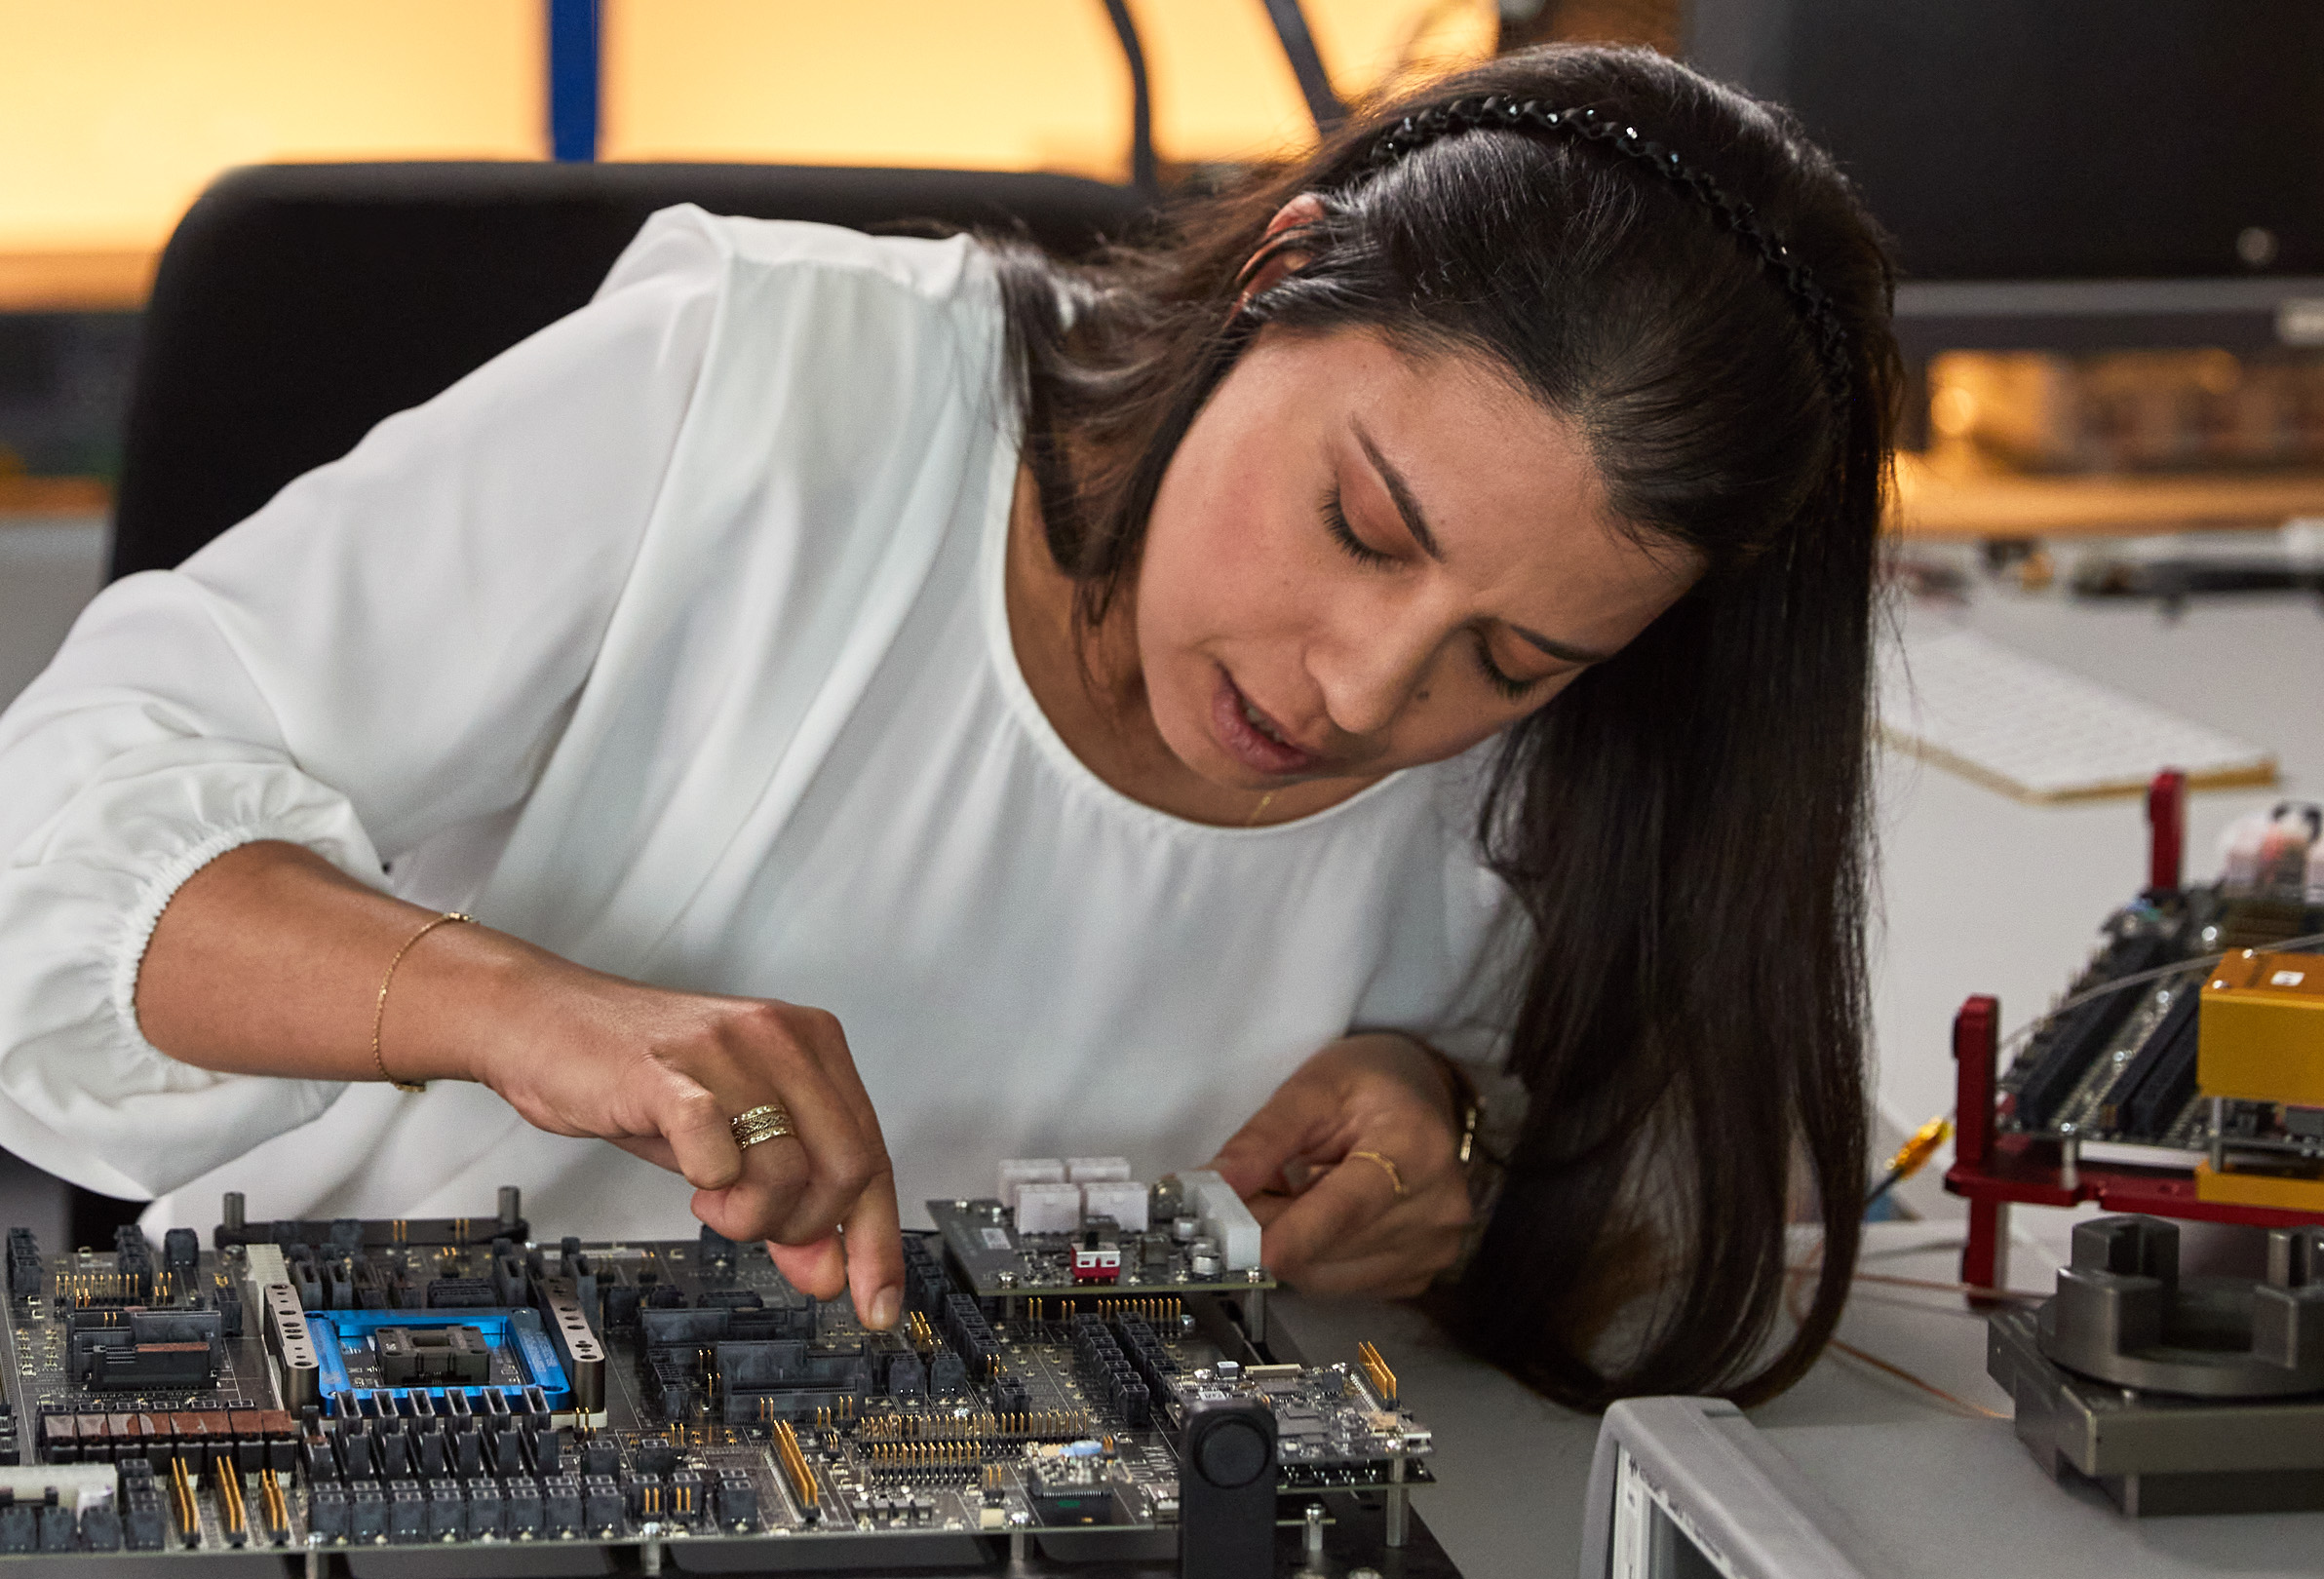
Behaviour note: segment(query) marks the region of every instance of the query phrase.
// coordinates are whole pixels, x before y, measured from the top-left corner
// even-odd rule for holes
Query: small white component
[[[1064,1162],[1052,1159],[1007,1159],[999,1163],[997,1198],[1014,1212],[1018,1208],[1018,1187],[1029,1182],[1064,1182],[1066,1177]]]
[[[1122,1157],[1076,1157],[1065,1159],[1065,1177],[1072,1181],[1086,1183],[1101,1181],[1122,1181],[1131,1179],[1131,1168],[1127,1159]]]
[[[1194,1171],[1179,1173],[1185,1198],[1197,1217],[1200,1234],[1218,1241],[1225,1269],[1234,1272],[1261,1266],[1259,1224],[1233,1189],[1214,1171]]]
[[[1092,1181],[1083,1185],[1084,1211],[1089,1217],[1110,1217],[1123,1232],[1143,1232],[1148,1227],[1149,1190],[1144,1182],[1125,1178]]]
[[[57,1491],[58,1504],[79,1512],[113,1501],[117,1475],[109,1463],[86,1465],[48,1465],[0,1468],[0,1488],[9,1491],[19,1503],[41,1504],[50,1490]]]
[[[1083,1185],[1060,1181],[1029,1181],[1019,1184],[1015,1220],[1018,1233],[1073,1233],[1081,1228]]]

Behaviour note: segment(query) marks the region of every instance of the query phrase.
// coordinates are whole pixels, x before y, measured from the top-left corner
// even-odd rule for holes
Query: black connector
[[[2116,1129],[2132,1137],[2159,1139],[2195,1094],[2198,1014],[2201,994],[2196,981],[2182,985],[2172,1005],[2114,1087],[2111,1097],[2117,1110]]]
[[[6,1268],[9,1292],[13,1297],[35,1296],[41,1292],[46,1269],[35,1237],[28,1228],[17,1227],[9,1230],[6,1248]]]
[[[2048,1130],[2061,1107],[2140,997],[2136,990],[2109,991],[2065,1013],[2052,1023],[2041,1053],[2017,1090],[2017,1116],[2027,1130]],[[2095,986],[2142,972],[2159,963],[2171,940],[2163,933],[2143,933],[2115,940],[2105,948],[2093,974]]]

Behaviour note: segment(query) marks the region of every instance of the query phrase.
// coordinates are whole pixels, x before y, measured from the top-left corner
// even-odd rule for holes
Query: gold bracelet
[[[380,1077],[401,1092],[416,1094],[426,1091],[426,1082],[410,1083],[398,1080],[388,1071],[383,1059],[380,1036],[389,990],[396,971],[406,954],[432,931],[448,923],[474,923],[474,916],[454,911],[442,914],[430,920],[407,940],[391,960],[379,989],[371,1036],[371,1053]]]
[[[1455,1099],[1457,1136],[1457,1162],[1466,1171],[1476,1154],[1478,1137],[1484,1115],[1483,1101],[1472,1078],[1458,1062],[1424,1039],[1409,1031],[1396,1030],[1388,1032],[1410,1042],[1426,1054],[1446,1078]]]

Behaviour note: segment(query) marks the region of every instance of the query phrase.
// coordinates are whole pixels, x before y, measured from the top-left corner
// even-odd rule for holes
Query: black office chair
[[[196,201],[165,250],[149,304],[126,429],[110,562],[112,576],[174,566],[306,471],[344,454],[378,419],[424,401],[510,345],[583,304],[650,212],[689,200],[717,213],[813,220],[870,229],[920,220],[1021,231],[1069,256],[1128,232],[1148,210],[1136,190],[1076,177],[1032,173],[699,164],[406,163],[263,166],[229,172]]]
[[[1150,211],[1137,190],[1075,177],[1031,173],[698,164],[403,163],[249,167],[220,177],[191,208],[165,250],[147,310],[126,430],[111,554],[111,576],[175,565],[308,470],[343,455],[381,418],[424,401],[526,335],[584,304],[649,213],[690,200],[717,213],[813,220],[870,230],[917,220],[1020,231],[1058,253],[1074,256],[1129,232]],[[73,1188],[67,1208],[74,1243],[104,1247],[142,1206]]]

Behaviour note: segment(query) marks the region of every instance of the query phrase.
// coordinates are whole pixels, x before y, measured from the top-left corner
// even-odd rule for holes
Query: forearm
[[[178,890],[157,924],[139,969],[136,1001],[140,1029],[155,1047],[183,1062],[217,1071],[340,1081],[381,1079],[371,1047],[375,1018],[386,1066],[401,1081],[474,1077],[480,1039],[520,978],[554,963],[551,957],[516,940],[473,926],[441,926],[429,934],[399,964],[383,1014],[379,995],[391,959],[436,914],[358,883],[301,846],[260,841],[233,850],[198,871]]]
[[[375,1018],[385,1070],[400,1082],[467,1078],[487,1084],[531,1124],[558,1135],[605,1138],[681,1174],[696,1186],[695,1213],[727,1237],[775,1239],[784,1275],[824,1298],[852,1281],[860,1315],[879,1328],[895,1322],[902,1275],[892,1177],[878,1125],[836,1021],[824,1012],[776,1002],[663,991],[587,969],[478,925],[441,925],[412,941],[437,914],[371,890],[294,844],[259,841],[228,852],[185,881],[163,913],[139,969],[136,1007],[146,1040],[177,1060],[221,1072],[343,1081],[382,1079],[372,1041]],[[797,1126],[770,1144],[738,1145],[729,1117],[770,1102],[788,1108]],[[832,1225],[848,1228],[843,1252]]]

